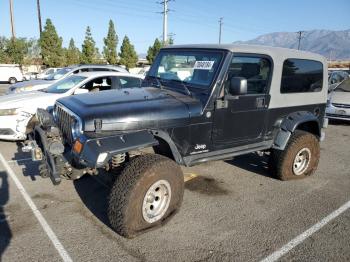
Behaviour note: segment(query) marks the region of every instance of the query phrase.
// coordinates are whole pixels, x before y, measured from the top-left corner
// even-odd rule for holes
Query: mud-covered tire
[[[283,180],[288,180],[299,179],[304,178],[311,175],[316,171],[318,164],[320,156],[320,145],[318,140],[316,136],[306,131],[296,130],[292,135],[289,140],[284,150],[280,150],[274,149],[271,151],[270,160],[269,164],[272,172],[276,178]],[[302,165],[298,166],[300,163],[304,163],[304,160],[298,161],[303,158],[308,159],[302,167]]]
[[[184,182],[183,173],[179,165],[170,159],[161,155],[151,154],[147,154],[135,158],[127,165],[119,176],[117,176],[110,194],[108,212],[108,217],[112,228],[119,234],[128,238],[132,238],[150,229],[163,224],[168,221],[170,217],[178,211],[182,202],[184,190]],[[166,188],[170,188],[167,198],[166,193],[164,196],[154,197],[152,201],[166,199],[167,201],[162,213],[155,217],[157,221],[146,221],[144,214],[146,209],[144,209],[146,198],[149,194],[150,190],[157,190],[153,187],[160,183],[166,184]]]

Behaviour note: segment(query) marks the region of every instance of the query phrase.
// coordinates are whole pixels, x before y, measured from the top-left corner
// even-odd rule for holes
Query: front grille
[[[335,107],[342,108],[350,108],[350,104],[346,104],[333,103],[331,104]]]
[[[60,129],[65,140],[68,144],[72,144],[73,143],[72,130],[72,125],[74,124],[75,120],[75,118],[65,110],[59,106],[57,106],[56,110],[57,118],[57,122],[59,129]]]

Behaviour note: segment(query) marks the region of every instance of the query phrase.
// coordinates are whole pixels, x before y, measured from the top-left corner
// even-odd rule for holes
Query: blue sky
[[[255,0],[244,1],[224,0],[209,1],[199,0],[177,0],[169,3],[169,8],[173,11],[169,12],[169,33],[174,33],[175,44],[196,43],[217,43],[219,30],[218,19],[224,17],[222,40],[223,44],[239,40],[248,40],[265,33],[287,31],[293,32],[300,30],[322,29],[341,30],[350,29],[350,19],[349,15],[350,5],[350,0],[308,0],[297,0],[289,1],[267,0],[263,1]],[[41,9],[43,21],[47,18],[51,18],[59,34],[64,40],[64,44],[66,47],[72,36],[80,48],[84,37],[86,26],[91,26],[93,37],[101,51],[103,44],[103,38],[107,34],[108,22],[110,18],[115,22],[120,44],[124,35],[128,35],[138,53],[144,53],[157,37],[161,38],[162,32],[162,15],[157,13],[162,11],[162,6],[158,4],[156,0],[41,0]],[[39,34],[36,7],[36,0],[13,0],[14,4],[15,28],[18,37],[33,37],[38,38]],[[10,36],[9,0],[0,0],[0,35]]]

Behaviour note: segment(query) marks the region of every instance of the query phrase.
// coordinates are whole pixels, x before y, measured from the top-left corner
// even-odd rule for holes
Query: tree
[[[57,32],[51,20],[47,18],[46,23],[43,32],[41,33],[40,42],[41,52],[43,59],[43,63],[48,66],[51,67],[58,67],[64,64],[64,55],[62,45],[62,38],[58,36]]]
[[[90,27],[88,26],[86,30],[85,37],[85,39],[82,45],[82,52],[80,61],[84,64],[90,64],[94,62],[96,58],[96,49],[95,42],[92,36]]]
[[[112,20],[109,21],[109,26],[108,33],[106,38],[104,38],[104,42],[105,46],[104,45],[103,53],[104,57],[109,64],[116,64],[117,62],[117,51],[118,37],[115,30],[114,24]]]
[[[2,63],[6,64],[7,62],[7,57],[5,52],[7,43],[7,39],[4,37],[0,37],[0,63]]]
[[[125,36],[122,43],[121,47],[121,51],[119,55],[120,57],[120,64],[125,65],[128,69],[136,66],[137,60],[138,62],[138,57],[133,45],[130,42],[129,38],[126,36]]]
[[[22,65],[26,54],[28,49],[28,46],[25,38],[13,38],[10,40],[8,40],[5,49],[5,54],[9,63],[20,64]]]
[[[74,42],[73,38],[71,38],[69,44],[69,45],[65,53],[66,59],[66,65],[80,64],[80,56],[81,55],[79,49],[75,46],[75,42]]]
[[[146,57],[149,62],[150,63],[152,64],[156,56],[162,47],[163,45],[158,39],[157,37],[154,42],[153,46],[151,46],[148,48],[147,55]]]

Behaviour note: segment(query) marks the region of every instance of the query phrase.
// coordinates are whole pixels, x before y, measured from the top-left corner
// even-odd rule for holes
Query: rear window
[[[318,92],[322,90],[323,80],[323,64],[317,61],[300,59],[288,59],[284,61],[283,67],[281,87],[281,93],[299,93],[314,92]]]

